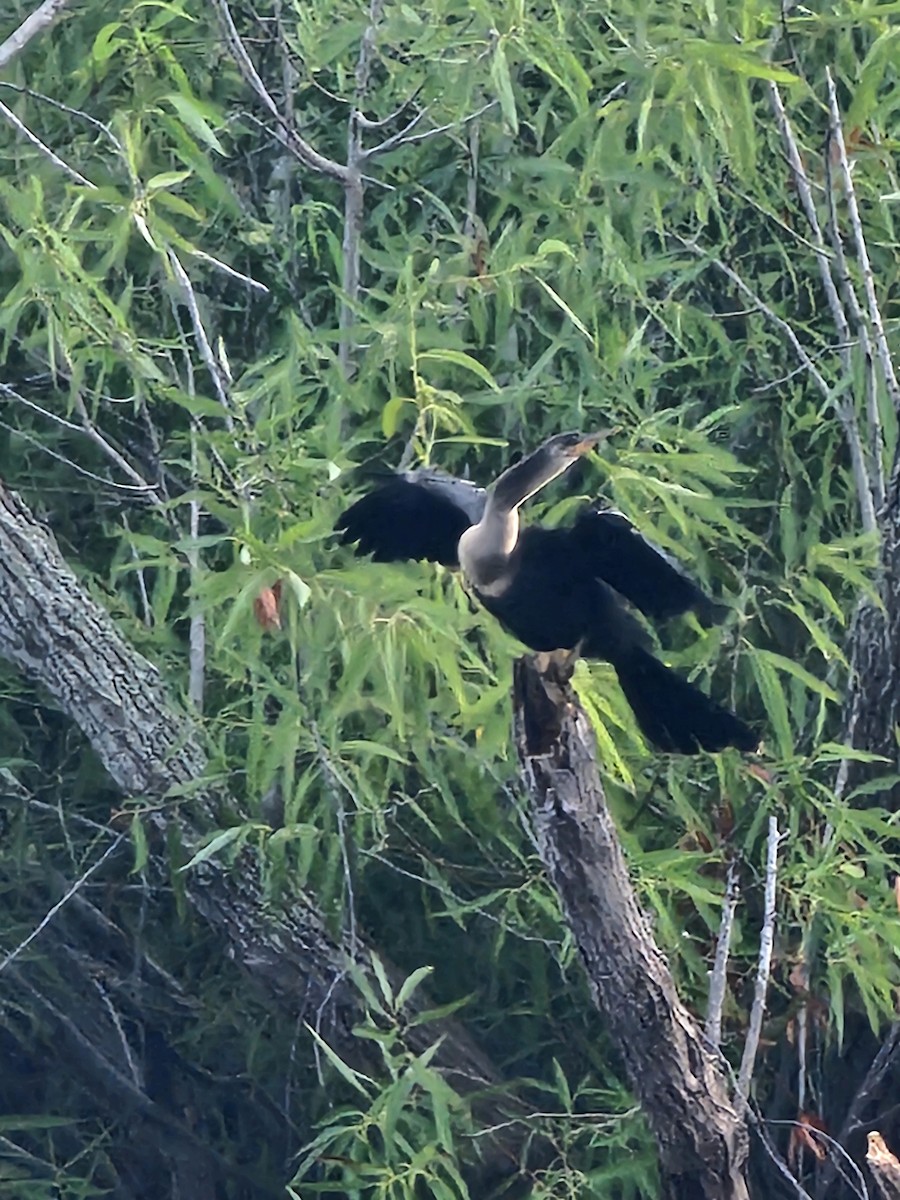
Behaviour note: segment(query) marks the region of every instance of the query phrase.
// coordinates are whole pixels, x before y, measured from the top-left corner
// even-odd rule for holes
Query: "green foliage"
[[[561,914],[527,832],[510,749],[509,668],[520,647],[477,612],[449,571],[358,563],[329,536],[335,516],[357,488],[356,465],[411,457],[489,479],[510,456],[560,429],[614,427],[608,451],[529,507],[535,518],[561,522],[585,496],[613,502],[730,607],[722,627],[705,631],[688,619],[662,632],[666,659],[764,729],[768,783],[731,755],[682,763],[650,754],[606,666],[581,664],[575,682],[596,727],[606,783],[639,888],[688,1004],[703,1013],[729,854],[742,857],[745,888],[733,944],[728,1054],[740,1055],[758,946],[766,814],[789,830],[781,855],[773,1023],[781,1030],[793,1000],[790,965],[811,942],[817,947],[810,990],[828,1011],[823,1039],[839,1042],[854,1015],[876,1026],[892,1018],[897,980],[894,825],[876,789],[835,800],[848,628],[859,596],[871,593],[876,547],[862,532],[842,429],[777,329],[714,265],[727,262],[804,343],[836,395],[850,394],[867,429],[861,354],[848,382],[768,100],[777,83],[816,183],[822,184],[824,66],[835,70],[848,128],[874,135],[853,172],[881,297],[897,293],[896,193],[889,136],[898,103],[895,5],[842,0],[821,13],[767,2],[580,4],[386,3],[365,102],[367,147],[402,128],[411,96],[425,112],[414,139],[370,160],[360,250],[363,288],[341,333],[346,245],[340,184],[297,163],[276,139],[273,116],[255,104],[215,25],[177,2],[136,5],[113,20],[79,9],[18,59],[0,97],[61,161],[5,123],[0,203],[2,478],[48,515],[70,561],[175,689],[187,692],[188,624],[202,614],[207,644],[204,721],[216,764],[243,804],[192,860],[256,848],[274,899],[306,886],[336,932],[357,922],[416,983],[429,963],[435,1007],[471,997],[458,1014],[536,1114],[532,1129],[555,1148],[533,1196],[650,1197],[657,1191],[648,1136],[614,1075]],[[466,1196],[465,1167],[478,1160],[478,1119],[423,1055],[403,1048],[403,996],[361,980],[378,1071],[360,1075],[312,1030],[296,1054],[326,1064],[327,1086],[286,1087],[298,1112],[320,1116],[297,1167],[296,1195],[339,1189],[355,1197]],[[265,84],[317,151],[342,162],[367,9],[346,0],[233,9]],[[10,762],[87,820],[106,820],[110,805],[97,768],[9,682],[0,714]],[[260,1087],[281,1070],[243,1006],[198,971],[206,1012],[227,1007],[226,1028]],[[36,853],[46,870],[76,871],[70,831],[44,848],[25,822],[4,863],[12,876]],[[261,627],[254,604],[281,580],[280,629]],[[896,417],[879,394],[887,464],[896,450]],[[137,877],[148,854],[139,812],[133,823]],[[355,347],[352,378],[340,371],[342,336]],[[222,1033],[211,1015],[204,1050]]]

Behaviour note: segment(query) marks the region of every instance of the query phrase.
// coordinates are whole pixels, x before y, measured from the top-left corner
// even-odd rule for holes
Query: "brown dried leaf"
[[[273,587],[264,587],[255,598],[253,604],[254,615],[261,628],[269,632],[282,628],[278,608],[278,602],[281,586],[280,581]]]
[[[824,1161],[827,1156],[827,1150],[821,1139],[816,1137],[816,1131],[827,1133],[826,1125],[819,1116],[814,1113],[806,1111],[802,1111],[798,1113],[797,1122],[792,1129],[788,1157],[792,1165],[796,1166],[804,1150],[808,1150],[820,1161]]]

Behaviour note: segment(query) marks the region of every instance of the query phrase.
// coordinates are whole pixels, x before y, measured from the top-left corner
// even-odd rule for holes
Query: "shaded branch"
[[[809,178],[777,86],[773,81],[769,87],[772,106],[785,147],[793,182],[799,196],[812,236],[811,246],[816,256],[820,275],[839,339],[839,352],[848,388],[853,379],[851,330],[849,320],[836,283],[833,268],[837,268],[843,294],[853,317],[864,359],[870,362],[871,354],[867,329],[858,305],[847,270],[839,234],[835,223],[831,222],[830,239],[835,258],[834,262],[826,247]],[[836,407],[853,457],[866,458],[866,481],[871,498],[861,499],[864,528],[870,531],[875,529],[875,508],[880,507],[884,500],[881,429],[876,406],[866,405],[870,426],[868,447],[863,452],[852,393],[836,401]]]
[[[869,1132],[866,1160],[883,1200],[900,1200],[900,1163],[897,1158],[888,1148],[881,1134],[877,1132]]]
[[[188,715],[173,705],[156,669],[121,639],[109,617],[80,586],[63,559],[51,534],[38,523],[17,496],[0,486],[0,654],[41,686],[81,729],[122,794],[146,798],[141,815],[155,869],[167,873],[172,834],[190,854],[221,821],[219,811],[240,812],[239,800],[203,780],[209,767],[200,732]],[[186,903],[225,944],[230,957],[244,970],[271,1012],[293,1023],[305,1019],[318,1025],[323,1035],[347,1061],[372,1071],[370,1044],[352,1034],[365,1017],[359,994],[348,978],[348,968],[356,963],[366,970],[371,953],[362,942],[355,956],[348,941],[333,938],[317,908],[302,894],[278,904],[267,894],[256,855],[246,847],[231,865],[215,857],[197,864],[183,875]],[[417,1054],[442,1037],[435,1063],[442,1066],[449,1083],[463,1094],[480,1093],[497,1081],[497,1073],[457,1022],[448,1019],[408,1028],[408,1044]],[[515,1169],[523,1138],[486,1142],[485,1171]],[[476,1111],[490,1124],[505,1121],[518,1106],[495,1096],[475,1100]],[[428,1007],[428,998],[417,993],[411,1010]],[[391,977],[398,987],[402,977],[392,969]]]
[[[293,128],[287,117],[281,113],[258,73],[237,31],[227,0],[213,0],[224,30],[226,41],[244,78],[263,105],[279,124],[287,146],[303,164],[315,171],[343,182],[347,179],[348,171],[345,166],[321,154]]]
[[[835,392],[816,365],[789,323],[781,317],[730,267],[720,259],[708,256],[702,248],[676,234],[675,238],[686,248],[700,257],[707,258],[712,265],[735,284],[738,289],[784,336],[798,359],[828,403],[833,406],[841,423],[850,453],[853,475],[865,530],[870,532],[877,527],[872,488],[865,453],[854,406],[835,399]]]

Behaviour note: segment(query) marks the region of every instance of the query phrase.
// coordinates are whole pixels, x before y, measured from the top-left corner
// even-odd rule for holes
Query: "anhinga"
[[[518,507],[568,468],[604,436],[567,433],[551,437],[538,450],[504,471],[488,490],[438,471],[422,469],[399,473],[347,509],[335,523],[346,543],[356,542],[358,555],[371,554],[375,561],[429,560],[460,568],[481,604],[524,644],[537,651],[568,651],[611,663],[644,736],[662,750],[689,753],[735,746],[747,752],[756,749],[759,738],[745,723],[653,657],[649,634],[623,601],[627,601],[647,617],[660,620],[694,609],[704,622],[719,620],[723,612],[659,549],[643,538],[624,515],[592,506],[580,512],[571,526],[562,528],[528,527],[520,531]]]

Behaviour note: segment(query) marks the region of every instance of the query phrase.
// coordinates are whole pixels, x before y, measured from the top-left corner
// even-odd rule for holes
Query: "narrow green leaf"
[[[377,980],[387,1007],[390,1009],[394,1009],[394,994],[389,981],[383,964],[379,956],[374,951],[371,955],[371,965]]]
[[[190,170],[182,170],[164,172],[153,176],[147,180],[145,187],[146,191],[151,192],[157,190],[173,187],[183,182],[192,176],[193,172]]]
[[[397,995],[396,1002],[396,1010],[402,1010],[422,981],[428,977],[434,971],[432,966],[421,966],[412,972],[403,983]]]
[[[410,405],[415,406],[415,401],[407,397],[395,396],[386,403],[382,411],[382,432],[386,438],[391,438],[397,433],[401,413],[405,406]]]
[[[589,331],[580,319],[552,287],[536,274],[531,275],[559,309],[563,312],[588,341],[593,342]]]
[[[515,100],[508,62],[502,43],[498,42],[493,53],[490,70],[490,76],[496,92],[504,122],[513,137],[518,135],[518,120]]]
[[[164,98],[171,104],[188,130],[204,144],[209,148],[225,157],[226,151],[202,112],[200,106],[191,98],[179,93],[172,93]]]
[[[131,835],[134,847],[135,861],[131,873],[136,874],[141,872],[147,864],[149,857],[149,850],[146,835],[140,814],[136,812],[132,818],[131,827]]]
[[[378,1088],[375,1082],[363,1073],[357,1071],[344,1062],[340,1057],[308,1022],[304,1022],[305,1027],[311,1035],[321,1051],[346,1082],[368,1099],[370,1095],[367,1085],[374,1089]]]
[[[752,669],[778,745],[780,756],[786,758],[791,757],[794,749],[786,699],[775,669],[762,654],[751,653],[750,657]]]
[[[253,826],[249,824],[231,827],[218,833],[206,845],[196,852],[188,862],[178,870],[182,873],[207,860],[232,843],[246,835]]]
[[[468,370],[476,375],[488,386],[494,391],[499,392],[500,388],[489,371],[477,359],[462,351],[446,348],[433,348],[420,353],[417,358],[417,362],[428,361],[436,361],[447,362]]]

